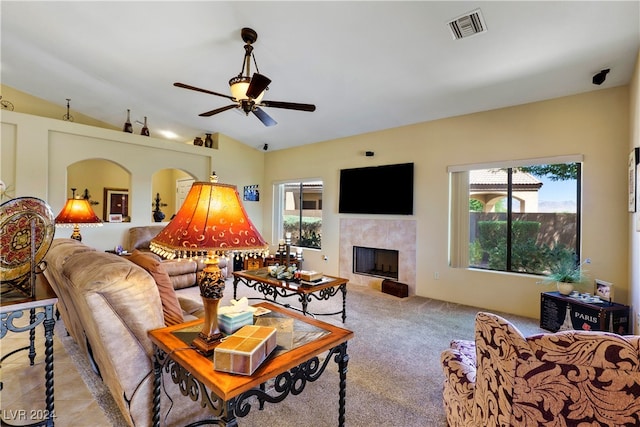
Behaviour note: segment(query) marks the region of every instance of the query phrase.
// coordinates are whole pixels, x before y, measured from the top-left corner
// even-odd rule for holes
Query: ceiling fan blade
[[[277,122],[272,118],[263,110],[259,108],[256,108],[252,110],[253,114],[267,127],[272,126],[277,124]]]
[[[233,104],[223,107],[219,108],[203,113],[199,114],[199,116],[204,117],[209,117],[216,114],[229,110],[233,108],[239,108],[239,104]]]
[[[178,82],[174,82],[174,86],[191,90],[198,91],[204,93],[210,94],[227,98],[233,100],[235,99],[229,95],[219,93],[204,89]]]
[[[267,87],[270,84],[271,80],[267,77],[263,75],[258,73],[254,73],[251,79],[250,84],[246,92],[246,96],[252,99],[256,99]]]
[[[259,104],[266,107],[270,107],[288,109],[312,112],[316,109],[315,105],[311,104],[294,103],[288,102],[270,101],[264,100]]]

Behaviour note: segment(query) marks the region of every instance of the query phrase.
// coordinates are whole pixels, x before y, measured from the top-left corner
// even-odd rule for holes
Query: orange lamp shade
[[[212,251],[220,255],[236,251],[244,252],[253,251],[259,252],[267,249],[268,245],[257,230],[249,218],[241,202],[236,186],[214,182],[194,182],[182,206],[175,216],[169,223],[155,238],[151,240],[150,247],[152,251],[166,258],[199,256]]]
[[[92,224],[103,223],[95,214],[88,200],[71,198],[66,203],[62,210],[55,219],[55,223],[60,225],[65,224],[71,224],[72,226],[75,224]]]

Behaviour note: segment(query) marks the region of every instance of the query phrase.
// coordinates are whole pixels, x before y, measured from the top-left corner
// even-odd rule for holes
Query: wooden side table
[[[36,279],[36,292],[34,297],[24,298],[19,297],[13,298],[3,298],[0,304],[0,339],[4,338],[8,332],[20,333],[29,331],[30,335],[30,345],[3,356],[2,359],[18,351],[29,349],[30,364],[33,365],[35,354],[34,342],[35,336],[35,328],[43,323],[45,334],[45,395],[46,409],[39,411],[31,411],[27,413],[16,411],[15,416],[22,421],[27,420],[36,421],[28,426],[53,426],[55,417],[54,401],[53,333],[55,324],[54,307],[58,299],[43,274],[37,274]],[[14,323],[28,311],[29,313],[29,323],[21,326]],[[4,419],[1,425],[9,425]]]
[[[238,418],[248,415],[255,398],[261,410],[267,402],[277,404],[290,396],[300,394],[307,384],[316,381],[323,373],[332,360],[337,364],[339,380],[337,393],[338,403],[337,425],[341,427],[345,426],[347,368],[349,357],[347,353],[347,341],[355,336],[352,331],[335,326],[268,303],[264,302],[256,305],[271,311],[257,319],[256,324],[268,321],[291,321],[293,325],[291,345],[279,344],[270,357],[260,365],[252,375],[237,375],[215,370],[212,356],[204,356],[188,345],[202,328],[202,319],[150,331],[149,336],[154,345],[154,369],[153,426],[160,427],[161,402],[160,395],[163,378],[169,378],[178,385],[183,396],[199,401],[200,406],[210,409],[214,419],[197,421],[189,425],[215,424],[228,427],[238,427]],[[264,382],[275,377],[276,388],[265,391]],[[322,410],[320,401],[316,410]],[[190,391],[197,390],[197,394]]]

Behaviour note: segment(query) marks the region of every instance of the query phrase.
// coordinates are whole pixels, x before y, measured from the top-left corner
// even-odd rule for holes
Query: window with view
[[[282,237],[286,233],[291,232],[292,245],[300,247],[317,249],[321,249],[322,213],[322,201],[323,185],[322,181],[299,181],[283,183],[278,186],[281,210],[281,214],[277,216],[281,219],[280,229]]]
[[[580,216],[581,162],[568,162],[564,163],[544,163],[520,165],[515,164],[504,167],[478,167],[452,173],[452,236],[459,236],[458,241],[452,241],[452,253],[451,262],[453,266],[532,274],[548,274],[550,266],[567,259],[577,263],[580,256]]]

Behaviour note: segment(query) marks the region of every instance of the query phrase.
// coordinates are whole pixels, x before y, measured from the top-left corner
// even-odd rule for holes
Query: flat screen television
[[[341,169],[340,176],[339,213],[413,215],[414,175],[414,164],[410,163],[398,164],[348,169]]]

